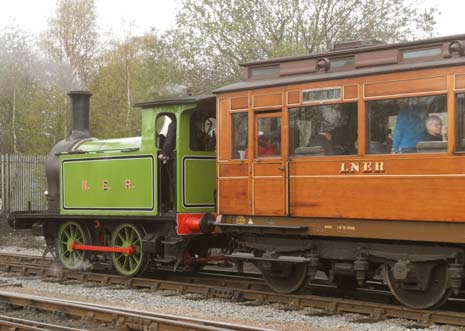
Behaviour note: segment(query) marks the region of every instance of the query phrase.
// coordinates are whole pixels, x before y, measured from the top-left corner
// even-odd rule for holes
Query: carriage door
[[[252,209],[253,215],[260,216],[282,216],[286,215],[286,165],[283,161],[282,152],[282,129],[281,131],[282,111],[276,112],[258,113],[255,115],[254,138],[254,155],[252,165],[252,194],[253,200]]]

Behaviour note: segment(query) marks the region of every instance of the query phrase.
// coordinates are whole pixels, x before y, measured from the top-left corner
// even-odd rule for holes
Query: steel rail
[[[289,295],[273,293],[268,290],[259,290],[253,287],[243,285],[235,279],[231,281],[224,279],[216,285],[174,281],[158,279],[142,278],[127,278],[122,276],[97,273],[82,272],[57,269],[56,266],[36,265],[7,262],[0,260],[0,270],[48,278],[55,278],[63,281],[70,280],[95,283],[99,285],[110,285],[123,286],[129,288],[143,288],[155,291],[169,291],[180,295],[187,294],[194,294],[209,298],[219,298],[247,302],[257,305],[279,304],[292,309],[316,308],[330,314],[347,313],[356,313],[369,316],[372,320],[379,320],[389,318],[402,318],[412,320],[422,325],[441,324],[460,326],[465,326],[465,312],[417,310],[407,308],[402,306],[331,297],[327,297],[312,295]]]
[[[90,319],[100,322],[109,323],[123,329],[138,330],[142,331],[149,330],[178,330],[201,331],[268,331],[272,329],[267,329],[243,325],[190,318],[168,314],[154,313],[131,310],[124,310],[116,307],[104,306],[82,302],[32,295],[14,293],[6,291],[0,291],[0,300],[12,305],[24,307],[32,307],[39,310],[50,312],[63,312],[71,316]]]
[[[4,315],[0,315],[0,330],[28,331],[43,331],[47,330],[56,331],[89,331],[89,329],[80,329],[47,323],[40,322],[29,320],[22,319]]]

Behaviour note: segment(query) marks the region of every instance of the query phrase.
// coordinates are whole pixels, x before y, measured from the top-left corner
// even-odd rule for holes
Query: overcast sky
[[[135,25],[132,29],[133,34],[140,34],[153,27],[160,31],[164,31],[174,24],[176,12],[180,5],[180,0],[96,0],[99,22],[100,26],[107,31],[111,31],[120,37],[127,30],[130,23]],[[0,0],[0,27],[4,26],[13,22],[28,32],[37,34],[45,29],[47,25],[47,20],[54,12],[56,0]],[[410,0],[421,5],[437,7],[442,14],[438,18],[437,30],[436,35],[440,36],[465,33],[464,15],[465,11],[465,0]]]

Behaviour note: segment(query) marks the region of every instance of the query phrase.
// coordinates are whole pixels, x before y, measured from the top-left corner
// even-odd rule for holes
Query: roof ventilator
[[[331,63],[329,59],[327,58],[320,58],[317,63],[317,67],[318,71],[329,71],[330,67],[331,67]]]
[[[458,40],[453,40],[455,41],[450,42],[448,49],[449,50],[449,54],[451,57],[455,54],[453,53],[458,53],[459,56],[464,56],[465,54],[465,49],[462,41]]]

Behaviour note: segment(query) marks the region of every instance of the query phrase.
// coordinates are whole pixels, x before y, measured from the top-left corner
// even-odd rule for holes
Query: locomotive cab
[[[143,103],[135,105],[142,108],[145,125],[151,123],[153,127],[143,129],[143,140],[150,142],[154,157],[157,161],[157,177],[158,187],[157,203],[159,215],[171,215],[176,213],[191,214],[214,211],[214,198],[216,171],[216,159],[215,155],[216,143],[215,129],[216,123],[215,96],[200,96],[198,97],[187,97]]]

